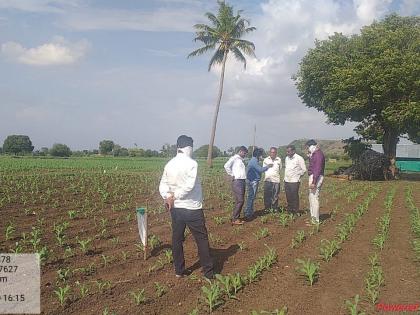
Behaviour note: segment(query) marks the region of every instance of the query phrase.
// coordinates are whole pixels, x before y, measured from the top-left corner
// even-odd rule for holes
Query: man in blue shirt
[[[264,167],[260,166],[259,161],[264,151],[260,148],[255,148],[253,152],[253,158],[249,161],[247,171],[247,182],[248,190],[247,203],[245,211],[245,220],[252,220],[254,213],[253,205],[257,194],[259,182],[261,178],[261,174],[268,170],[274,164],[270,164]]]

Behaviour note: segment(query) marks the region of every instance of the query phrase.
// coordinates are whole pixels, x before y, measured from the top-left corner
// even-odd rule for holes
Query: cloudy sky
[[[187,54],[199,46],[193,42],[193,24],[206,21],[202,14],[218,9],[216,1],[206,0],[0,0],[0,145],[8,134],[28,134],[36,148],[49,147],[54,143],[65,143],[73,149],[95,149],[101,139],[111,139],[123,146],[133,147],[135,143],[144,148],[159,149],[165,143],[175,143],[177,136],[183,133],[193,136],[196,145],[207,144],[218,86],[219,68],[207,73],[209,55],[187,60]],[[299,100],[291,77],[297,70],[299,61],[313,44],[315,38],[324,39],[335,32],[347,34],[357,33],[361,27],[392,12],[397,12],[402,15],[419,15],[420,1],[414,0],[229,0],[235,8],[244,10],[244,14],[258,30],[248,38],[256,44],[257,59],[249,60],[246,71],[233,60],[229,60],[226,76],[226,83],[219,118],[215,144],[222,148],[252,143],[254,123],[257,127],[257,144],[264,146],[286,144],[296,138],[340,139],[351,136],[354,125],[332,126],[325,123],[326,118],[315,110],[306,108]]]

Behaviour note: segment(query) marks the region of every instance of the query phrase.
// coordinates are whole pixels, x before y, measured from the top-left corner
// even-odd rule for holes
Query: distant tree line
[[[106,139],[99,142],[98,149],[88,150],[78,150],[72,151],[67,145],[60,143],[55,143],[51,148],[43,147],[36,151],[28,135],[10,135],[4,140],[3,147],[0,147],[0,154],[21,155],[46,156],[61,157],[69,157],[71,156],[78,157],[99,155],[103,156],[126,157],[163,157],[167,158],[175,156],[177,152],[176,145],[167,143],[163,145],[160,151],[140,148],[135,144],[135,148],[127,148],[123,147],[111,140]],[[208,153],[208,145],[203,145],[194,151],[194,156],[198,158],[206,158]],[[213,149],[213,158],[218,157],[229,156],[233,154],[233,150],[221,151],[218,147],[214,146]]]
[[[121,146],[110,140],[103,140],[99,142],[98,149],[86,150],[78,150],[72,151],[67,145],[60,143],[55,143],[51,148],[43,147],[36,151],[28,135],[9,135],[5,140],[2,147],[0,147],[0,154],[23,155],[63,157],[74,157],[95,156],[99,155],[103,156],[126,157],[158,157],[169,158],[175,156],[177,152],[176,145],[165,143],[159,151],[155,150],[145,149],[139,147],[135,144],[135,148],[126,148]],[[345,148],[345,153],[341,154],[333,153],[326,153],[326,157],[330,159],[343,160],[348,160],[358,154],[360,150],[365,149],[366,144],[350,139],[353,142],[348,141],[342,141],[346,144]],[[239,146],[230,148],[224,151],[220,150],[217,146],[213,146],[212,154],[212,158],[221,157],[229,157],[238,152]],[[192,155],[196,158],[207,158],[209,145],[204,145],[195,150]],[[293,141],[296,142],[296,152],[304,157],[306,154],[298,143],[298,141]],[[277,148],[279,156],[285,158],[285,150],[286,146],[281,146]],[[248,146],[248,158],[252,157],[253,146]],[[263,156],[267,156],[265,150]]]

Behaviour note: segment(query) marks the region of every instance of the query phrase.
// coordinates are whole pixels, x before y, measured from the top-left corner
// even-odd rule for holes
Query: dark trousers
[[[244,203],[245,189],[245,179],[234,179],[232,182],[232,189],[235,201],[234,209],[232,215],[232,221],[239,219]]]
[[[172,248],[175,270],[176,274],[181,275],[185,272],[185,263],[183,246],[185,229],[187,225],[196,242],[201,265],[203,270],[204,276],[208,278],[213,278],[213,262],[210,256],[210,252],[207,229],[206,230],[204,214],[202,210],[192,210],[181,208],[174,208],[171,210],[172,224]]]
[[[264,181],[264,202],[265,210],[272,209],[277,210],[278,208],[279,192],[280,187],[280,183],[277,183],[268,181]]]
[[[286,181],[284,185],[287,202],[287,210],[290,212],[295,213],[300,210],[299,209],[299,192],[300,182],[293,183],[287,182]]]

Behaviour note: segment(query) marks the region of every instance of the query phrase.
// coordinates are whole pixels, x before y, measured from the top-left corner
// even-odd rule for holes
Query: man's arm
[[[263,167],[267,166],[268,164],[266,159],[264,159],[263,162]]]
[[[166,167],[165,167],[160,183],[159,187],[159,191],[161,195],[164,200],[164,205],[167,210],[171,210],[174,206],[174,201],[173,192],[170,191],[170,187],[169,186],[167,172]]]
[[[191,192],[195,185],[197,176],[197,169],[198,167],[196,161],[194,164],[184,177],[183,180],[183,184],[179,185],[177,189],[175,189],[174,196],[175,199],[182,199],[190,192]]]
[[[266,166],[262,167],[257,161],[253,166],[259,174],[261,174],[269,169],[272,165],[273,164],[270,164]]]
[[[229,176],[233,176],[232,168],[234,160],[234,157],[232,157],[224,164],[224,168],[226,172]]]
[[[301,176],[303,176],[306,172],[307,171],[304,159],[301,156],[299,160],[299,165],[301,169]]]
[[[320,158],[318,154],[313,154],[311,158],[312,168],[312,175],[313,181],[312,179],[312,184],[316,185],[317,182],[321,172],[321,162]]]
[[[167,173],[166,166],[165,168],[160,182],[159,189],[160,195],[161,195],[163,199],[169,198],[172,194],[170,191],[170,187],[169,186]]]

